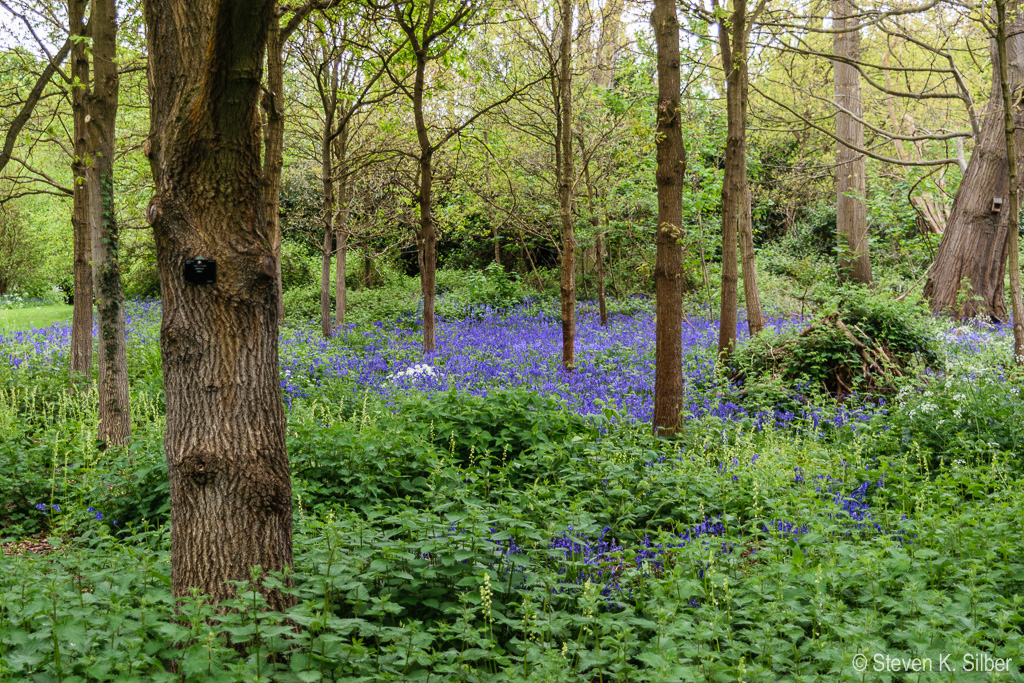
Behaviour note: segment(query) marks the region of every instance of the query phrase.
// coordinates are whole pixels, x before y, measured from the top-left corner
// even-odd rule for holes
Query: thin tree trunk
[[[69,27],[72,33],[78,39],[73,42],[70,55],[72,79],[77,83],[72,92],[72,104],[74,147],[74,158],[72,162],[73,184],[73,211],[72,215],[74,264],[74,287],[72,333],[69,354],[70,375],[90,377],[93,351],[93,277],[91,265],[92,244],[86,181],[86,159],[89,153],[88,135],[85,120],[87,114],[85,101],[89,80],[89,64],[86,52],[84,18],[87,0],[68,0]]]
[[[845,244],[839,260],[840,278],[864,284],[872,284],[868,239],[866,211],[865,158],[852,147],[864,148],[863,124],[855,117],[862,117],[862,104],[860,88],[860,74],[855,66],[836,60],[833,64],[834,80],[834,95],[837,106],[836,119],[836,159],[835,180],[837,199],[837,232]],[[834,34],[834,55],[856,61],[860,59],[860,18],[848,19],[858,12],[850,0],[833,0],[834,28],[841,30],[848,27],[857,27],[853,30]],[[850,142],[850,148],[840,140]]]
[[[338,199],[339,207],[335,228],[335,236],[337,252],[335,292],[336,326],[344,325],[347,308],[347,284],[346,279],[347,257],[347,250],[349,234],[349,200],[347,154],[347,125],[335,140],[336,150],[335,155],[339,166],[338,177]]]
[[[424,303],[423,310],[424,338],[423,343],[424,353],[430,353],[436,349],[435,328],[436,235],[432,212],[432,151],[421,159],[420,165],[421,173],[420,195],[422,260],[421,281],[421,289]]]
[[[723,190],[724,203],[729,207],[730,219],[735,222],[734,231],[738,239],[742,265],[742,272],[749,337],[756,337],[764,327],[757,281],[756,264],[752,233],[751,196],[747,174],[746,158],[747,152],[746,130],[749,86],[748,75],[748,37],[750,29],[750,21],[746,9],[746,0],[734,0],[736,9],[733,16],[731,61],[727,67],[727,98],[728,132]],[[725,200],[726,187],[729,192],[729,199]]]
[[[657,251],[654,275],[657,307],[656,334],[654,412],[653,427],[656,435],[672,435],[677,431],[683,406],[682,355],[682,299],[680,286],[682,274],[682,192],[685,168],[685,151],[682,138],[680,117],[679,26],[674,0],[656,0],[651,18],[657,43],[658,96],[656,145],[657,149],[658,227],[656,241]],[[735,245],[732,252],[735,259]]]
[[[247,581],[257,564],[265,572],[285,570],[292,565],[292,505],[278,355],[278,305],[273,248],[273,229],[266,210],[258,112],[262,65],[273,0],[145,0],[151,105],[150,158],[156,190],[149,212],[155,234],[163,297],[161,346],[166,402],[165,446],[170,486],[172,595],[183,598],[194,589],[219,601],[236,594],[231,581]],[[200,255],[216,260],[216,279],[212,284],[192,284],[184,279],[184,260]],[[271,610],[285,610],[295,598],[272,588],[261,589]]]
[[[421,247],[421,291],[423,299],[423,348],[425,353],[431,353],[436,349],[435,329],[436,232],[432,214],[432,159],[434,150],[430,141],[423,111],[425,82],[426,54],[421,50],[416,53],[416,69],[413,88],[413,106],[417,137],[420,149],[419,162],[419,197],[420,221],[419,240]]]
[[[994,68],[988,111],[984,118],[981,134],[955,197],[947,226],[943,234],[924,291],[933,313],[951,315],[966,320],[982,313],[995,321],[1006,318],[1004,280],[1009,241],[1006,230],[1010,219],[1010,206],[1003,206],[997,213],[992,205],[995,198],[1006,200],[1009,196],[1007,159],[999,68]],[[1007,65],[1012,93],[1020,87],[1024,65],[1024,20],[1017,11],[1019,3],[1015,2],[1008,7],[1012,18],[1007,27]],[[994,40],[991,48],[993,64],[998,65],[998,49]],[[1016,150],[1018,167],[1021,162],[1023,145]]]
[[[720,321],[718,355],[723,360],[729,357],[734,349],[737,337],[738,277],[737,253],[738,249],[738,224],[740,220],[741,206],[747,198],[745,191],[745,137],[742,125],[744,104],[740,97],[743,59],[733,53],[732,32],[744,32],[746,0],[735,0],[735,6],[728,29],[723,21],[718,21],[718,30],[722,63],[726,74],[727,106],[727,136],[724,175],[722,189],[722,259]]]
[[[584,300],[590,301],[589,290],[586,275],[586,262],[588,258],[587,248],[584,248],[582,258],[578,259],[580,266],[580,281],[582,285]]]
[[[324,110],[324,124],[321,142],[321,168],[323,195],[323,222],[324,226],[322,250],[320,301],[321,329],[324,339],[330,339],[332,330],[332,324],[330,294],[330,275],[332,251],[332,242],[334,235],[335,200],[333,150],[331,135],[334,131],[334,123],[337,106],[338,82],[338,67],[327,58],[325,46],[325,59],[321,73],[324,83],[329,85],[322,95]]]
[[[330,339],[332,331],[332,324],[330,294],[330,277],[332,250],[334,233],[333,225],[331,219],[325,218],[324,232],[322,245],[321,266],[320,311],[322,336],[326,339]]]
[[[522,236],[521,232],[516,231],[517,237],[530,265],[536,281],[538,291],[543,290],[543,280],[540,276],[531,253]]]
[[[114,130],[118,101],[118,73],[116,60],[116,4],[114,0],[92,0],[90,26],[92,39],[93,73],[92,87],[86,100],[89,114],[87,120],[91,159],[87,172],[88,200],[92,242],[94,291],[99,323],[98,356],[99,424],[98,441],[124,446],[130,438],[131,426],[126,351],[126,331],[119,261],[119,232],[114,213],[113,161],[115,148]]]
[[[1007,45],[1007,0],[996,0],[998,70],[1001,87],[1006,154],[1008,169],[1009,209],[1007,236],[1007,248],[1009,259],[1009,275],[1013,316],[1014,360],[1017,365],[1024,365],[1024,296],[1022,292],[1019,258],[1019,243],[1020,183],[1017,153],[1018,141],[1016,116],[1018,108],[1015,103],[1011,83]]]
[[[751,200],[749,186],[746,181],[745,154],[744,150],[743,176],[744,194],[745,198],[741,204],[741,212],[738,226],[739,242],[742,264],[742,272],[747,316],[748,332],[750,337],[756,337],[763,329],[763,317],[757,281],[756,261],[752,233]]]
[[[558,120],[556,154],[562,247],[561,280],[560,287],[562,339],[562,362],[564,370],[571,371],[575,364],[575,239],[572,215],[574,173],[572,137],[572,98],[571,81],[573,0],[560,0],[561,31],[558,64],[559,68],[557,84]]]
[[[600,232],[595,237],[595,247],[597,262],[597,289],[599,304],[599,312],[601,325],[607,325],[607,311],[605,287],[604,274],[604,255],[602,235]]]
[[[263,98],[263,107],[266,114],[266,127],[264,145],[265,208],[267,224],[271,233],[271,249],[274,260],[275,284],[277,294],[278,322],[283,322],[284,318],[282,265],[281,260],[280,192],[283,163],[284,133],[284,79],[283,46],[285,41],[276,13],[272,13],[267,35],[267,91]]]

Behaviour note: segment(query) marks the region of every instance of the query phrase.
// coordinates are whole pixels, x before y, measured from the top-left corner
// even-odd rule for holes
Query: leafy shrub
[[[124,240],[121,247],[122,253],[122,282],[125,298],[157,298],[161,296],[160,279],[156,255],[155,243],[150,232],[146,230],[142,235],[133,234],[130,241]],[[73,291],[73,276],[68,287]]]
[[[734,356],[734,367],[748,383],[746,394],[777,395],[782,391],[798,395],[822,391],[839,400],[853,394],[880,395],[894,393],[897,380],[913,372],[919,365],[933,368],[939,365],[939,356],[933,329],[923,311],[914,305],[872,294],[865,289],[847,288],[831,310],[818,318],[802,331],[792,331],[781,334],[764,333],[742,345]]]
[[[43,256],[43,247],[23,217],[12,205],[6,203],[0,206],[0,295],[7,294],[12,285],[18,285],[32,297],[51,288],[51,283],[37,275]]]
[[[593,433],[593,427],[557,400],[520,389],[494,391],[483,397],[454,391],[431,396],[415,393],[402,397],[393,407],[366,398],[361,408],[357,402],[345,402],[329,423],[316,416],[318,408],[311,408],[313,420],[294,416],[289,428],[289,452],[296,476],[305,482],[299,487],[311,506],[342,500],[357,509],[393,498],[422,493],[426,476],[442,457],[467,468],[480,463],[493,467],[507,465],[530,453],[563,445],[577,435]],[[519,475],[529,477],[530,467],[516,465]]]
[[[375,288],[352,290],[348,291],[347,296],[348,310],[345,321],[356,324],[370,324],[376,321],[389,320],[415,315],[422,307],[419,279],[395,273],[390,273],[387,280],[383,286]]]
[[[9,289],[7,294],[0,295],[0,310],[10,310],[64,303],[64,297],[61,291],[56,288],[36,292],[35,296],[31,296],[28,292],[16,285],[12,285]]]
[[[307,255],[302,247],[289,240],[284,240],[281,245],[281,269],[282,289],[286,292],[292,289],[301,288],[306,288],[317,285],[317,281],[314,277],[313,259]]]
[[[439,315],[452,318],[461,318],[469,314],[475,309],[486,307],[497,309],[506,308],[522,302],[526,296],[527,292],[520,282],[516,273],[507,271],[499,264],[491,263],[482,272],[472,271],[439,271],[437,279],[437,293],[441,296],[437,309]]]
[[[429,397],[411,397],[399,405],[396,419],[419,429],[421,434],[437,447],[449,451],[463,464],[469,464],[474,457],[483,457],[515,459],[521,454],[592,431],[583,418],[567,410],[557,398],[542,396],[526,389],[506,389],[490,392],[485,397],[454,391]]]
[[[320,318],[320,286],[308,285],[303,287],[296,287],[284,291],[282,296],[285,315],[292,320],[306,321]],[[333,292],[331,298],[332,313],[334,304]]]
[[[32,441],[23,431],[8,428],[0,441],[0,498],[3,502],[0,508],[0,536],[31,534],[39,531],[43,520],[33,508],[42,501],[50,501],[49,468],[52,452],[49,446]]]
[[[836,210],[834,202],[816,204],[809,207],[780,242],[780,247],[798,257],[809,256],[819,256],[833,261],[837,241],[836,234]]]

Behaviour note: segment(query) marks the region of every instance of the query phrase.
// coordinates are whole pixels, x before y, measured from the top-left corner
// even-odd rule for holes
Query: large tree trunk
[[[274,234],[265,209],[258,110],[262,64],[273,0],[146,0],[152,147],[150,156],[156,191],[148,212],[155,234],[163,297],[161,348],[167,407],[165,440],[171,500],[171,575],[173,596],[187,596],[192,588],[219,600],[235,594],[230,581],[246,581],[257,564],[265,571],[280,571],[292,565],[292,505],[278,358],[278,314],[273,247]],[[184,280],[185,259],[202,256],[216,260],[216,282],[195,285]],[[286,609],[295,599],[268,588],[264,592],[271,609]]]
[[[267,91],[263,98],[263,108],[266,113],[266,129],[264,137],[264,181],[265,185],[264,202],[267,223],[272,236],[272,251],[274,259],[275,279],[279,323],[284,320],[282,267],[281,260],[280,193],[283,164],[284,130],[284,119],[283,48],[286,37],[282,33],[276,12],[271,15],[267,35]]]
[[[942,238],[924,290],[934,314],[948,314],[963,319],[983,314],[994,320],[1005,319],[1004,277],[1008,252],[1007,225],[1010,218],[1008,173],[998,53],[994,40],[992,45],[993,79],[988,110],[984,118],[981,134],[955,197],[947,226]],[[1024,18],[1015,11],[1018,5],[1015,1],[1010,7],[1013,19],[1007,26],[1007,68],[1012,93],[1021,86],[1024,66]],[[993,198],[1001,198],[1005,203],[998,212],[993,211]],[[1024,148],[1021,144],[1016,151],[1018,165]],[[1022,120],[1018,113],[1018,126]]]
[[[656,434],[671,435],[678,429],[684,398],[682,374],[682,245],[682,192],[685,168],[685,151],[682,140],[680,115],[679,26],[674,0],[656,0],[651,18],[657,43],[658,96],[656,141],[657,153],[658,222],[655,279],[657,316],[656,325],[656,357],[653,428]]]
[[[73,42],[70,55],[72,79],[78,84],[72,89],[72,105],[74,158],[72,162],[73,184],[73,211],[72,215],[74,288],[72,330],[69,354],[70,374],[89,377],[91,373],[93,346],[93,278],[91,266],[92,246],[88,207],[88,191],[86,185],[86,160],[89,150],[85,118],[87,114],[85,100],[89,79],[89,64],[86,52],[84,18],[87,0],[68,0],[68,9],[70,32],[78,39]]]
[[[126,352],[126,332],[120,269],[118,257],[119,233],[114,213],[113,161],[115,148],[114,133],[118,99],[118,73],[116,59],[116,4],[114,0],[92,0],[90,21],[93,61],[93,79],[91,91],[86,99],[88,111],[87,124],[91,157],[87,172],[88,201],[92,244],[94,289],[99,327],[98,350],[99,442],[123,445],[129,441],[131,429]]]
[[[572,213],[574,173],[572,137],[572,94],[571,85],[572,71],[572,27],[573,5],[572,0],[560,0],[561,31],[558,64],[557,90],[558,116],[556,155],[562,248],[561,278],[560,285],[562,339],[562,362],[564,370],[572,370],[575,364],[575,239]]]
[[[996,0],[997,28],[996,42],[998,58],[998,69],[1003,109],[1004,134],[1008,172],[1009,205],[1008,210],[1007,247],[1009,258],[1011,297],[1013,316],[1014,360],[1017,365],[1024,365],[1024,296],[1022,292],[1019,258],[1019,215],[1021,206],[1020,197],[1021,192],[1017,154],[1020,139],[1016,114],[1019,107],[1014,101],[1008,64],[1007,11],[1007,0]]]
[[[335,141],[335,156],[339,167],[338,174],[338,210],[335,225],[335,237],[337,252],[335,293],[336,325],[340,326],[344,324],[347,307],[347,284],[346,279],[347,257],[347,250],[349,234],[349,201],[347,151],[348,133],[346,124],[342,129]]]
[[[865,157],[853,148],[864,148],[863,125],[855,117],[862,117],[862,105],[860,89],[860,74],[856,67],[836,60],[833,65],[835,102],[839,108],[836,113],[836,157],[835,180],[837,199],[837,232],[845,244],[839,260],[840,278],[866,284],[872,283],[867,231],[865,169]],[[833,0],[834,29],[858,26],[855,30],[835,33],[833,49],[836,56],[855,61],[860,60],[860,43],[859,18],[847,18],[858,13],[850,0]]]

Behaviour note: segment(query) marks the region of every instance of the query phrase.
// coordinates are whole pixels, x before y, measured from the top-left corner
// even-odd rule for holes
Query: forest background
[[[375,17],[373,9],[345,6],[310,13],[283,44],[284,128],[280,209],[284,310],[289,316],[314,317],[320,310],[321,273],[336,318],[338,273],[352,291],[385,284],[409,290],[411,296],[383,298],[396,306],[414,309],[418,260],[420,151],[410,86],[415,67],[398,24]],[[552,293],[557,287],[562,250],[556,152],[558,137],[551,43],[555,9],[514,4],[479,8],[457,25],[425,72],[424,124],[439,137],[452,136],[432,153],[438,267],[470,273],[497,262],[529,287]],[[866,218],[876,288],[902,295],[923,277],[935,256],[984,114],[992,79],[988,34],[974,7],[942,2],[915,12],[865,20],[860,32]],[[746,127],[753,236],[768,308],[800,312],[828,272],[838,274],[835,116],[830,5],[767,8],[751,28],[749,54],[749,119]],[[596,297],[599,247],[612,295],[652,292],[657,214],[654,188],[655,58],[650,26],[640,8],[613,3],[579,6],[573,45],[574,228],[579,250],[577,288],[582,298]],[[74,292],[72,226],[74,137],[72,77],[64,64],[44,87],[8,151],[0,180],[0,294],[71,302]],[[686,156],[684,203],[684,290],[693,310],[718,311],[722,196],[727,128],[725,89],[714,13],[693,7],[681,13],[683,90],[681,113]],[[122,238],[119,257],[126,296],[159,297],[155,244],[145,214],[153,189],[145,145],[149,130],[145,51],[139,7],[122,7],[117,47],[120,76],[113,199]],[[4,100],[0,130],[9,131],[49,61],[41,57],[67,41],[66,19],[59,8],[6,2],[11,19],[0,69]],[[325,243],[333,256],[346,249],[343,267],[320,268]],[[324,242],[326,220],[336,234]]]

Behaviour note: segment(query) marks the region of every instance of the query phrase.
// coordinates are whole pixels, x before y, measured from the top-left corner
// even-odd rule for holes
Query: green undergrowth
[[[287,615],[264,611],[260,594],[243,583],[227,614],[195,596],[176,602],[171,598],[165,476],[157,402],[136,420],[138,447],[100,453],[90,445],[95,410],[77,397],[53,407],[23,387],[1,412],[4,500],[18,503],[3,512],[7,543],[39,531],[55,549],[52,553],[0,557],[0,680],[112,681],[522,680],[555,681],[795,680],[857,678],[851,664],[856,653],[933,658],[977,652],[1023,661],[1024,497],[1012,441],[957,458],[939,457],[940,445],[910,418],[898,424],[899,406],[864,429],[823,434],[807,429],[754,431],[745,423],[692,422],[679,440],[652,440],[645,426],[577,417],[556,401],[513,390],[487,396],[412,394],[390,406],[363,396],[340,405],[320,398],[297,401],[288,418],[295,500],[295,567],[290,576],[273,579],[297,597]],[[1017,670],[983,680],[1020,680]],[[716,531],[686,540],[703,523]]]

